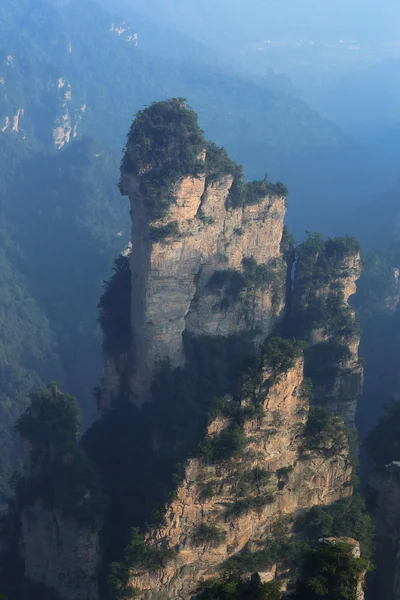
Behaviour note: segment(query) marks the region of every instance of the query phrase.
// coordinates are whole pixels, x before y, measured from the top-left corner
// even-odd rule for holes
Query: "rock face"
[[[307,353],[306,373],[313,381],[313,393],[315,403],[325,407],[342,418],[348,426],[353,426],[358,400],[361,396],[363,384],[363,367],[359,359],[360,332],[356,324],[355,312],[348,302],[349,298],[356,293],[356,283],[361,274],[362,266],[359,249],[352,238],[335,238],[324,243],[316,237],[304,243],[300,251],[300,257],[296,267],[293,298],[292,321],[301,323],[301,331],[295,331],[298,336],[308,341],[310,347]]]
[[[386,600],[400,600],[400,517],[399,513],[400,493],[400,462],[394,462],[386,468],[386,473],[374,476],[370,479],[370,484],[376,495],[375,523],[376,527],[376,552],[375,556],[376,570],[372,575],[371,590],[371,599],[375,590],[376,597],[380,596]]]
[[[192,459],[188,463],[184,479],[177,491],[176,498],[167,508],[164,525],[148,534],[147,542],[150,546],[167,548],[176,551],[175,557],[157,572],[138,568],[132,575],[130,585],[139,589],[147,600],[159,600],[163,598],[188,599],[201,582],[220,575],[225,561],[244,549],[257,550],[270,539],[272,529],[283,516],[292,517],[298,510],[318,505],[326,505],[352,494],[350,480],[352,471],[347,448],[328,458],[324,451],[306,450],[304,443],[304,430],[310,404],[304,394],[303,381],[303,360],[298,358],[290,369],[271,380],[271,370],[265,366],[261,382],[263,412],[245,421],[243,428],[247,448],[242,458],[210,464],[203,459]],[[232,425],[230,417],[219,417],[210,423],[208,430],[209,440],[222,434]],[[250,407],[252,392],[246,382],[243,391],[242,408]],[[213,540],[206,541],[198,534],[202,527],[219,533]],[[246,487],[251,475],[260,480]]]
[[[20,552],[25,562],[25,575],[34,582],[46,585],[50,588],[57,590],[61,597],[67,600],[98,600],[98,580],[101,556],[99,542],[99,532],[86,527],[80,526],[76,520],[67,518],[57,511],[47,510],[38,499],[34,505],[23,509],[21,516]]]
[[[173,366],[182,366],[185,360],[183,334],[222,336],[251,332],[257,341],[263,340],[271,331],[284,309],[287,268],[280,249],[285,211],[285,197],[276,195],[266,195],[259,203],[235,208],[229,206],[228,197],[233,181],[233,176],[224,176],[214,181],[208,181],[205,174],[180,180],[174,190],[175,200],[164,218],[155,221],[148,218],[145,208],[146,201],[140,190],[140,180],[127,173],[123,173],[123,193],[130,197],[132,221],[132,251],[130,260],[132,275],[132,331],[134,343],[135,369],[131,382],[132,388],[139,400],[146,395],[156,363],[168,359]],[[268,272],[268,283],[253,281],[246,274],[246,264],[256,269],[256,265],[264,265]],[[176,224],[178,233],[158,241],[154,241],[154,233],[172,223]]]

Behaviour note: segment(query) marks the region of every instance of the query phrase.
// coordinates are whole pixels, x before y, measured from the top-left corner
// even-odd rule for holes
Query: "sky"
[[[131,5],[132,9],[144,12],[153,18],[186,30],[189,35],[190,31],[206,33],[207,28],[211,31],[220,30],[223,36],[235,36],[241,33],[246,37],[257,37],[264,34],[282,36],[353,36],[364,39],[368,39],[400,37],[400,0],[177,0],[116,0]],[[110,6],[115,4],[115,0],[107,0]]]

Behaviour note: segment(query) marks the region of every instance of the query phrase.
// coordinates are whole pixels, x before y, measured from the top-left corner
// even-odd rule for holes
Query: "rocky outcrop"
[[[46,509],[39,499],[34,505],[24,508],[21,515],[20,552],[24,559],[25,565],[25,575],[33,582],[42,584],[57,591],[61,597],[70,600],[98,600],[98,581],[101,557],[98,531],[79,524],[76,519],[68,518],[59,511]]]
[[[139,566],[133,569],[130,584],[142,592],[143,597],[149,600],[157,600],[163,598],[188,599],[201,582],[221,575],[225,562],[245,549],[252,552],[263,548],[271,537],[274,526],[284,517],[292,518],[298,510],[318,505],[327,505],[352,493],[350,481],[352,471],[347,448],[328,456],[325,449],[309,451],[303,437],[310,404],[304,393],[303,378],[303,360],[298,358],[287,371],[274,378],[269,365],[264,366],[259,391],[262,395],[262,411],[244,421],[243,428],[246,449],[242,455],[232,460],[220,460],[214,463],[201,458],[191,459],[188,463],[183,481],[177,490],[176,497],[167,508],[163,525],[149,533],[146,541],[149,546],[175,551],[174,557],[168,561],[163,569],[149,570]],[[207,439],[214,440],[232,427],[232,417],[219,417],[210,422]],[[255,389],[246,382],[244,386],[241,407],[243,411],[250,410]],[[277,572],[272,564],[266,571]]]
[[[361,274],[362,266],[358,244],[353,238],[338,238],[330,239],[324,242],[318,235],[310,238],[300,246],[299,259],[296,266],[292,310],[292,322],[296,324],[294,333],[309,343],[309,349],[306,354],[306,373],[313,381],[313,393],[315,403],[325,407],[342,418],[347,425],[353,426],[358,400],[362,394],[363,378],[363,367],[359,359],[360,334],[354,309],[349,304],[349,298],[357,292],[356,283]]]
[[[285,197],[276,195],[266,195],[258,204],[233,207],[229,205],[228,199],[233,180],[233,176],[223,176],[214,181],[208,181],[205,172],[195,178],[189,177],[181,179],[174,187],[174,202],[162,220],[149,220],[145,208],[146,201],[140,190],[140,181],[128,173],[123,173],[123,193],[129,196],[131,204],[132,226],[132,247],[131,260],[132,282],[132,323],[136,365],[132,380],[132,388],[138,398],[143,398],[148,389],[156,363],[168,359],[173,366],[182,366],[185,360],[183,335],[231,335],[251,331],[257,342],[263,340],[271,331],[284,309],[286,276],[287,269],[280,250],[285,212]],[[252,261],[250,266],[263,265],[268,272],[268,283],[257,282],[246,276],[246,261]],[[175,223],[176,234],[155,242],[155,233]]]

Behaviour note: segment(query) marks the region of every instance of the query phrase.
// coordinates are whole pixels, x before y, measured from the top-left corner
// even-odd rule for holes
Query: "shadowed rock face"
[[[286,211],[284,196],[267,195],[257,203],[236,208],[229,205],[228,198],[233,181],[233,176],[223,176],[211,182],[203,175],[183,178],[174,187],[174,202],[163,219],[151,220],[146,213],[146,198],[141,194],[140,179],[123,172],[123,193],[129,196],[132,216],[132,251],[130,257],[132,280],[132,330],[135,365],[131,379],[131,389],[137,402],[142,402],[146,397],[156,363],[168,359],[173,366],[182,366],[185,360],[183,334],[221,336],[250,333],[258,344],[269,334],[284,310],[285,300],[287,267],[281,252],[283,222]],[[269,274],[269,281],[253,281],[246,276],[246,262],[249,258],[252,264],[264,265]],[[160,240],[154,240],[154,231],[167,226],[171,223],[175,223],[176,233]]]
[[[376,571],[371,575],[370,594],[368,591],[367,597],[383,597],[388,600],[400,600],[400,518],[399,514],[400,492],[400,462],[394,462],[387,466],[385,472],[372,476],[369,483],[376,495],[376,505],[374,517],[376,528]]]
[[[358,402],[362,392],[363,382],[363,367],[359,360],[360,331],[353,327],[356,322],[355,312],[348,302],[349,298],[356,293],[356,285],[362,270],[362,263],[359,250],[349,251],[330,260],[328,264],[333,276],[326,278],[321,272],[326,266],[327,260],[321,261],[321,254],[327,254],[328,241],[324,249],[309,256],[307,261],[299,260],[295,273],[292,314],[293,323],[305,319],[306,324],[299,336],[309,342],[306,364],[306,374],[313,379],[313,392],[315,404],[323,406],[342,418],[348,426],[353,426]]]
[[[189,460],[184,479],[177,492],[176,498],[166,509],[165,524],[148,535],[147,544],[176,550],[175,558],[158,571],[137,570],[132,574],[131,585],[141,590],[145,599],[177,598],[188,599],[200,582],[219,576],[225,560],[239,552],[246,546],[256,550],[260,543],[267,541],[274,525],[284,516],[294,516],[296,511],[318,505],[327,505],[352,493],[350,482],[352,469],[346,449],[330,458],[317,451],[304,451],[302,434],[310,405],[303,393],[303,362],[300,358],[287,372],[282,374],[266,389],[262,403],[265,411],[264,415],[248,420],[245,424],[246,451],[242,458],[210,464],[201,459]],[[238,516],[232,516],[230,510],[240,498],[238,486],[255,468],[270,471],[268,481],[250,487],[249,494],[251,498],[270,496],[269,501],[264,505],[246,510]],[[199,542],[195,537],[200,524],[219,528],[220,538],[216,543]],[[208,436],[218,436],[230,426],[230,418],[220,417],[209,423]],[[246,407],[251,403],[244,386],[242,406]],[[262,379],[264,383],[271,377],[271,371],[265,367]],[[211,497],[206,497],[204,490],[212,485]]]
[[[35,504],[22,510],[21,519],[20,551],[25,563],[25,574],[31,581],[45,585],[58,591],[60,597],[70,600],[98,600],[98,580],[100,569],[101,558],[99,538],[99,531],[79,524],[75,519],[68,518],[59,511],[46,509],[39,499]]]

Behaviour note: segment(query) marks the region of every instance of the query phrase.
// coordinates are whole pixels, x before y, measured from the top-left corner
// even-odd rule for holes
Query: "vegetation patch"
[[[301,561],[301,557],[304,551],[304,544],[297,541],[291,536],[290,531],[291,521],[285,517],[280,517],[274,524],[269,539],[261,545],[259,550],[251,551],[247,548],[225,561],[224,568],[226,572],[239,576],[243,573],[248,572],[256,572],[266,570],[276,564],[284,564],[290,561],[298,565]]]
[[[215,525],[211,524],[201,523],[196,529],[193,535],[193,539],[196,545],[207,545],[215,547],[223,543],[226,539],[226,533]]]
[[[158,219],[166,215],[170,206],[175,200],[174,187],[183,177],[190,176],[197,177],[205,168],[204,161],[199,160],[199,156],[205,148],[206,144],[203,133],[198,124],[197,114],[189,107],[184,98],[174,98],[168,101],[156,102],[136,115],[128,135],[126,149],[121,168],[121,182],[125,172],[140,177],[141,192],[146,202],[146,207],[150,218]]]
[[[180,234],[179,229],[179,225],[177,221],[172,221],[163,226],[149,226],[149,233],[150,239],[154,242],[159,242],[165,240],[169,238],[177,238]]]
[[[227,269],[223,270],[218,270],[214,271],[207,284],[207,287],[212,293],[222,295],[221,308],[228,307],[239,299],[241,292],[246,288],[246,280],[242,273],[233,269]]]
[[[203,442],[199,445],[199,453],[205,462],[210,463],[215,463],[221,461],[229,460],[234,457],[238,458],[243,456],[247,443],[247,439],[241,427],[237,425],[235,425],[214,436],[210,436]]]
[[[266,342],[262,350],[262,359],[274,369],[276,377],[292,368],[296,363],[296,361],[303,357],[304,350],[306,347],[306,343],[302,341],[286,339],[277,337],[273,337]]]
[[[311,407],[309,414],[308,419],[304,433],[304,448],[307,450],[315,450],[324,454],[327,458],[335,456],[344,452],[349,451],[350,447],[348,430],[341,419],[333,415],[330,411],[320,407]]]
[[[89,526],[99,526],[104,508],[104,501],[97,476],[87,457],[77,443],[80,432],[80,411],[75,399],[61,392],[56,383],[52,383],[37,392],[32,393],[30,405],[17,421],[16,427],[21,437],[29,442],[31,470],[14,478],[17,499],[21,506],[32,506],[39,497],[49,510],[58,509],[82,523]]]
[[[199,593],[197,597],[201,600],[281,600],[282,594],[280,583],[276,580],[256,585],[250,581],[245,581],[233,575],[229,575],[224,578],[217,580],[212,580],[200,586]]]
[[[355,558],[352,554],[352,548],[349,544],[336,542],[337,543],[321,543],[317,550],[310,551],[305,557],[303,565],[301,581],[298,585],[297,596],[300,600],[319,600],[323,598],[334,598],[340,600],[350,600],[355,597],[358,582],[361,576],[370,569],[370,564],[365,559]]]
[[[281,196],[286,198],[288,194],[288,191],[285,185],[281,181],[274,184],[269,181],[267,174],[265,176],[263,180],[257,181],[245,182],[243,176],[243,170],[241,170],[234,180],[230,192],[228,200],[233,207],[238,207],[247,205],[258,204],[264,200],[267,196]]]
[[[362,556],[368,559],[371,557],[373,549],[374,526],[371,517],[367,512],[364,499],[360,495],[356,495],[349,498],[345,498],[327,506],[316,506],[299,516],[296,521],[295,526],[296,531],[304,537],[312,547],[315,545],[316,541],[322,538],[335,537],[349,537],[356,540],[360,543]]]
[[[113,274],[109,281],[104,284],[104,291],[102,295],[98,306],[99,310],[99,320],[103,333],[103,348],[107,354],[116,358],[129,352],[131,345],[131,272],[128,258],[121,256],[115,260]]]
[[[220,486],[220,482],[217,480],[211,480],[207,482],[201,487],[201,489],[200,496],[202,500],[208,500],[212,498],[218,494],[218,491]]]
[[[276,474],[278,478],[278,489],[281,490],[285,487],[289,481],[289,477],[292,472],[293,472],[294,468],[292,465],[288,465],[290,466],[279,468],[276,472]]]
[[[225,519],[234,518],[232,519],[238,518],[244,514],[250,511],[263,508],[268,505],[273,504],[275,500],[273,493],[267,493],[259,496],[253,497],[242,498],[237,500],[226,510],[225,515]]]

